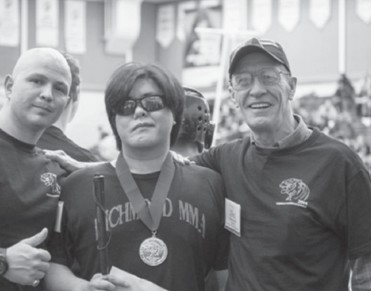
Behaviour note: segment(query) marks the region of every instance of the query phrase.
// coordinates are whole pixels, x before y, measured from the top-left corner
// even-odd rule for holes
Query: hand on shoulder
[[[42,150],[44,154],[47,158],[56,162],[64,169],[68,172],[70,173],[80,169],[86,168],[92,166],[103,163],[101,162],[81,162],[74,159],[68,155],[62,150],[58,150],[54,151],[50,150]]]

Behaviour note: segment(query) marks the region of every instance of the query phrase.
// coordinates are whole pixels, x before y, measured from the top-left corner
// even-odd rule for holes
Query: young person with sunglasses
[[[165,289],[177,291],[204,290],[204,280],[211,268],[216,269],[223,290],[226,274],[228,236],[223,227],[224,201],[223,185],[220,176],[216,172],[197,166],[183,166],[174,162],[169,150],[175,141],[181,124],[184,101],[183,89],[175,78],[162,68],[155,65],[143,65],[136,63],[129,63],[118,68],[109,80],[105,93],[106,110],[120,153],[116,161],[102,164],[80,170],[70,175],[63,186],[61,197],[63,207],[60,224],[54,237],[52,250],[52,263],[46,280],[48,288],[52,290],[113,290],[116,284],[123,286],[128,282],[112,273],[105,275],[100,274],[96,237],[96,204],[92,192],[94,175],[99,174],[104,176],[104,191],[106,224],[109,228],[108,238],[105,242],[109,259],[109,267],[114,267],[125,271],[152,282]],[[81,279],[74,276],[68,267],[75,258],[81,267]]]

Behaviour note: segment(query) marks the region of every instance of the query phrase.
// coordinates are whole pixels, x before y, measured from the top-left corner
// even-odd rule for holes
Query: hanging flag
[[[86,2],[78,1],[67,0],[65,3],[65,36],[66,50],[71,53],[78,54],[84,54],[86,51]]]
[[[175,8],[174,4],[170,4],[168,5],[162,5],[158,8],[157,15],[156,38],[156,40],[160,43],[162,47],[168,47],[173,41],[175,37]]]
[[[371,0],[357,0],[356,7],[356,12],[360,19],[366,23],[368,23],[367,24],[371,22]]]
[[[279,2],[278,17],[279,22],[282,26],[284,28],[288,31],[290,32],[294,30],[294,29],[297,25],[299,21],[300,15],[300,0],[280,0]]]
[[[0,46],[6,46],[15,47],[19,45],[20,41],[20,27],[19,4],[19,0],[0,0]]]
[[[247,0],[223,0],[223,28],[227,30],[246,30],[247,28]]]
[[[253,0],[252,3],[252,25],[255,30],[260,33],[263,33],[267,31],[271,25],[272,21],[272,0]]]
[[[320,29],[324,28],[330,17],[331,11],[331,0],[310,0],[309,15],[311,20],[315,25],[316,27]]]
[[[105,51],[110,54],[125,55],[127,61],[132,59],[133,47],[139,36],[141,28],[141,10],[142,0],[117,0],[113,1],[105,1]]]
[[[36,44],[39,46],[49,46],[56,47],[58,46],[59,28],[59,4],[58,0],[36,0]]]

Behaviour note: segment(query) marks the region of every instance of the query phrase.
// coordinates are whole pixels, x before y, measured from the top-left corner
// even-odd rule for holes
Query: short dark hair
[[[78,60],[68,53],[64,51],[61,51],[62,56],[63,55],[67,62],[69,66],[71,73],[71,84],[69,94],[70,98],[74,101],[78,100],[79,93],[78,88],[80,84],[80,66]]]
[[[129,98],[129,94],[138,79],[150,79],[155,82],[162,92],[164,102],[165,106],[172,111],[176,123],[172,128],[170,140],[170,147],[175,143],[181,125],[184,102],[184,95],[183,88],[175,77],[169,72],[160,66],[153,64],[144,65],[136,62],[132,62],[122,65],[116,69],[109,79],[105,92],[105,102],[107,114],[112,130],[116,140],[117,149],[121,151],[121,140],[117,131],[115,120],[117,113],[116,109],[125,101]]]

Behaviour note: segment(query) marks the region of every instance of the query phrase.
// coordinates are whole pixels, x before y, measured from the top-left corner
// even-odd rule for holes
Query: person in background
[[[117,286],[123,287],[128,282],[115,272],[128,272],[139,277],[143,284],[155,284],[168,290],[187,291],[205,290],[205,278],[212,268],[216,270],[220,290],[224,290],[227,274],[226,270],[229,238],[223,227],[224,215],[224,188],[219,175],[214,171],[197,166],[184,166],[174,163],[169,147],[174,144],[181,124],[184,101],[183,89],[175,78],[165,70],[155,65],[142,65],[138,63],[128,63],[119,67],[110,78],[105,93],[105,101],[108,118],[120,152],[116,161],[88,167],[73,173],[67,178],[63,186],[61,197],[63,208],[51,248],[52,262],[46,278],[46,286],[51,290],[112,290]],[[101,263],[97,249],[96,216],[97,205],[92,195],[93,178],[98,173],[104,176],[104,193],[106,220],[110,230],[109,238],[105,244],[108,252],[110,274],[102,274],[100,269]],[[81,267],[81,277],[77,277],[70,271],[69,266],[75,259]]]
[[[198,90],[189,87],[183,86],[185,97],[185,104],[182,123],[178,137],[171,149],[176,152],[184,156],[191,156],[203,152],[204,149],[210,148],[212,141],[214,126],[210,120],[210,109],[206,99]]]
[[[98,140],[95,145],[88,149],[93,154],[101,161],[111,161],[117,158],[118,152],[116,146],[116,141],[114,136],[110,129],[109,130],[104,128],[104,127],[100,125],[97,127],[98,133]]]
[[[183,117],[177,140],[170,149],[183,156],[193,156],[202,152],[210,148],[212,142],[214,127],[210,120],[211,117],[209,104],[203,95],[198,90],[189,87],[183,86],[185,97],[185,104],[183,113]],[[206,276],[205,291],[212,291],[217,290],[218,286],[217,279],[213,270]]]
[[[61,52],[65,58],[70,68],[72,80],[68,101],[61,114],[55,123],[44,131],[37,143],[37,146],[43,149],[50,150],[62,150],[71,157],[79,161],[86,162],[94,162],[98,160],[92,153],[78,145],[66,136],[65,133],[67,126],[73,119],[78,109],[80,90],[80,69],[78,61],[66,52]]]
[[[370,176],[357,154],[345,145],[314,128],[309,128],[299,115],[294,114],[292,105],[297,81],[293,75],[286,55],[281,45],[274,41],[253,38],[242,44],[231,53],[229,71],[230,94],[250,129],[250,136],[214,147],[194,158],[197,164],[216,170],[222,175],[226,189],[226,226],[232,233],[230,242],[228,290],[270,291],[275,290],[328,291],[328,290],[347,291],[352,270],[351,285],[352,291],[371,290],[371,185]]]
[[[21,291],[42,290],[39,284],[49,268],[50,254],[45,248],[48,240],[48,233],[53,229],[58,200],[60,193],[60,178],[65,174],[58,164],[47,159],[39,149],[35,146],[43,131],[57,120],[68,101],[68,94],[71,84],[71,72],[65,58],[57,50],[50,48],[34,48],[23,53],[17,61],[11,75],[6,76],[4,85],[5,93],[5,102],[0,113],[0,187],[1,191],[0,200],[0,289],[10,291]]]

